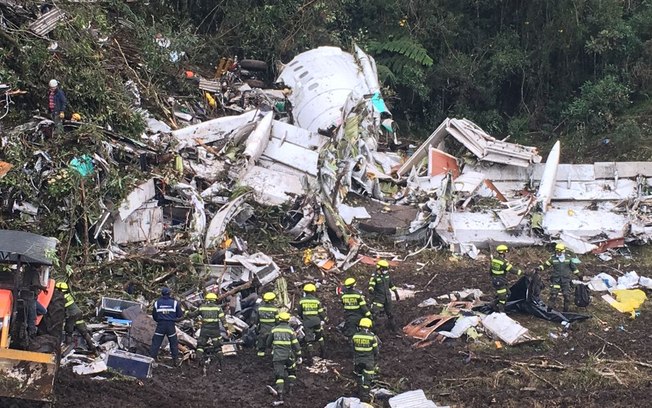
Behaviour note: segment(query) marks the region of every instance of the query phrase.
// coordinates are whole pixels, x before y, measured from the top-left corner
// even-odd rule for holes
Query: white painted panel
[[[163,234],[163,210],[155,202],[146,204],[132,213],[124,222],[119,219],[114,220],[113,231],[114,243],[121,244],[146,241],[150,242],[155,241],[161,238]],[[147,208],[151,205],[153,207]]]

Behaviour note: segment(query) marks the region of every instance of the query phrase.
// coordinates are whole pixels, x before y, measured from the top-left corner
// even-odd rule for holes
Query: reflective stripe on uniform
[[[345,310],[357,310],[362,306],[366,304],[364,300],[361,295],[356,293],[350,294],[343,294],[341,299]]]
[[[561,285],[557,284],[553,284],[552,287],[552,288],[559,289],[561,288]]]
[[[294,332],[293,330],[285,328],[277,327],[272,330],[272,333],[286,333],[293,334]]]
[[[364,334],[355,334],[352,339],[354,346],[354,350],[357,352],[369,352],[373,351],[377,344],[375,336]]]
[[[259,318],[259,322],[262,323],[276,323],[276,319],[275,317],[278,312],[278,308],[271,306],[261,306],[258,308]],[[264,315],[265,316],[260,316],[260,315]]]
[[[65,302],[66,300],[65,307],[66,308],[67,308],[74,304],[74,299],[71,294],[67,293],[65,293],[64,296]]]
[[[504,265],[505,267],[505,262],[500,259],[495,258],[491,258],[491,274],[494,275],[503,275],[505,274]]]
[[[504,289],[500,289],[496,290],[496,293],[500,294],[508,292],[507,291],[507,289],[503,288]]]
[[[169,305],[159,305],[158,301],[155,302],[155,309],[157,313],[161,313],[165,314],[172,313],[176,313],[177,305],[177,301],[175,300],[171,306]]]

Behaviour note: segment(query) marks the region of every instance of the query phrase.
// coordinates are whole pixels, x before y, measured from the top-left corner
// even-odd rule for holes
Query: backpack
[[[581,307],[587,307],[591,302],[591,297],[589,289],[587,285],[580,284],[575,286],[574,302],[576,306]]]

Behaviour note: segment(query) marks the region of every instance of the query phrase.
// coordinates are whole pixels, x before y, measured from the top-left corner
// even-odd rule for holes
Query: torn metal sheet
[[[349,225],[353,222],[354,219],[367,219],[371,218],[365,207],[353,207],[342,203],[337,206],[338,212],[344,221]]]
[[[511,246],[520,246],[541,245],[544,243],[541,237],[537,236],[524,226],[520,226],[520,231],[516,232],[506,229],[503,223],[492,213],[453,212],[455,213],[446,212],[442,215],[441,222],[437,225],[436,230],[437,234],[443,239],[446,244],[455,246],[461,243],[472,244],[479,248],[487,248],[498,242]]]
[[[286,142],[294,144],[313,151],[318,151],[327,141],[326,137],[317,133],[309,131],[293,125],[276,120],[273,120],[271,135],[273,139],[278,139],[281,145]]]
[[[484,173],[474,172],[465,172],[457,177],[453,176],[454,177],[453,186],[455,191],[461,193],[469,194],[473,194],[482,184],[485,179]]]
[[[557,141],[548,156],[541,179],[538,191],[536,196],[537,202],[544,213],[548,210],[548,207],[552,199],[554,186],[556,180],[560,154],[560,142]]]
[[[230,256],[225,259],[225,264],[239,263],[244,266],[247,270],[251,271],[258,280],[261,286],[263,286],[277,279],[280,275],[280,270],[271,257],[259,252],[252,255],[234,255]]]
[[[512,165],[514,166],[527,167],[531,164],[540,162],[541,159],[536,148],[519,145],[498,140],[490,136],[474,123],[466,119],[450,119],[446,130],[475,155],[481,160]]]
[[[250,187],[256,192],[255,197],[258,202],[269,205],[279,205],[284,203],[291,199],[293,195],[302,195],[305,191],[304,187],[303,176],[294,174],[295,175],[259,166],[253,166],[244,174],[240,180],[240,184]]]
[[[318,152],[295,144],[291,142],[276,138],[272,138],[267,145],[262,155],[266,158],[308,174],[312,176],[316,176],[318,171]]]
[[[544,216],[542,225],[546,233],[552,236],[557,236],[562,233],[565,233],[585,240],[589,240],[595,237],[600,237],[608,239],[619,238],[624,237],[627,231],[629,223],[627,214],[613,212],[611,211],[600,211],[590,210],[583,206],[569,204],[568,206],[558,202],[555,206],[550,208]]]
[[[320,129],[326,129],[341,122],[341,116],[349,113],[351,109],[346,109],[345,103],[352,92],[360,99],[363,95],[372,94],[377,90],[373,77],[378,78],[374,68],[373,58],[367,55],[360,64],[353,55],[335,47],[324,46],[301,53],[284,66],[277,80],[284,83],[292,89],[292,93],[288,97],[293,107],[293,115],[298,126],[315,133]]]
[[[440,329],[445,330],[450,330],[453,326],[456,316],[444,315],[428,315],[430,316],[419,317],[411,322],[402,329],[404,333],[409,336],[421,340],[428,340],[434,333]]]
[[[450,172],[455,179],[460,175],[460,168],[455,157],[438,149],[429,146],[428,165],[428,176],[433,176]]]
[[[252,164],[258,161],[267,147],[269,141],[272,124],[272,120],[274,115],[273,110],[265,114],[256,127],[246,140],[244,153],[243,154]]]
[[[135,211],[139,208],[146,202],[150,200],[154,197],[156,192],[155,187],[154,179],[152,178],[136,187],[123,201],[118,210],[121,221],[124,221]]]
[[[411,171],[413,167],[418,167],[419,163],[425,159],[428,155],[430,146],[431,147],[437,148],[447,135],[446,129],[448,126],[450,119],[446,118],[419,147],[398,170],[397,173],[400,176],[407,174]]]
[[[173,131],[172,134],[179,142],[175,151],[179,151],[187,147],[193,147],[200,144],[198,140],[206,144],[225,139],[233,132],[237,129],[254,120],[258,113],[256,109],[237,116],[231,116],[221,117]]]
[[[220,244],[222,240],[228,224],[231,220],[241,209],[242,204],[244,204],[246,200],[250,195],[250,193],[246,193],[234,199],[220,210],[212,219],[207,229],[204,243],[204,247],[207,249],[212,248]]]
[[[164,232],[163,223],[163,209],[154,201],[142,204],[138,209],[134,211],[124,220],[118,219],[114,220],[113,229],[113,236],[115,243],[122,244],[147,241],[148,242],[155,241],[161,238]]]

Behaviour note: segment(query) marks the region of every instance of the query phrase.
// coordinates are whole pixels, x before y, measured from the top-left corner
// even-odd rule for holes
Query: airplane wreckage
[[[223,243],[229,222],[252,215],[248,199],[266,205],[290,204],[286,228],[296,243],[318,242],[326,251],[311,261],[326,270],[335,266],[345,269],[354,263],[365,234],[379,234],[397,241],[431,245],[442,243],[455,252],[476,256],[479,250],[500,242],[515,246],[539,245],[558,240],[577,253],[597,252],[631,242],[646,243],[652,236],[652,162],[602,162],[591,164],[559,164],[561,144],[558,140],[544,162],[537,149],[493,138],[468,119],[445,119],[424,143],[407,156],[387,147],[399,146],[397,128],[382,97],[374,60],[356,46],[352,54],[335,47],[321,47],[302,53],[284,66],[273,89],[257,89],[244,84],[240,90],[262,102],[236,115],[209,120],[174,130],[153,118],[147,119],[149,129],[140,141],[115,137],[111,146],[137,155],[174,152],[176,169],[185,177],[162,190],[160,177],[153,176],[130,193],[117,209],[108,210],[93,224],[95,236],[113,226],[111,256],[119,256],[122,250],[114,244],[165,241],[179,235],[166,233],[166,224],[185,230],[195,249],[211,254]],[[271,281],[279,272],[271,258],[259,253],[254,256],[235,255],[231,261],[245,264],[260,280]],[[463,159],[447,153],[453,145],[456,151],[468,150]],[[89,159],[102,168],[108,163],[97,155]],[[211,81],[201,79],[199,89],[211,89]],[[174,207],[172,211],[163,211],[162,202]],[[246,192],[233,198],[235,190]]]

